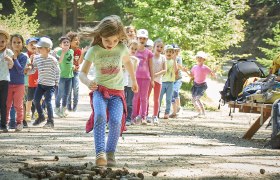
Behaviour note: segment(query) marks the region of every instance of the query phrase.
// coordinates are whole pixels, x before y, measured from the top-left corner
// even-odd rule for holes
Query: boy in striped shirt
[[[34,100],[36,108],[37,111],[39,116],[35,121],[33,124],[34,126],[38,125],[44,121],[45,121],[45,117],[44,116],[42,107],[40,101],[41,103],[42,96],[44,95],[48,113],[48,117],[47,122],[44,126],[44,128],[54,128],[53,110],[51,102],[52,97],[55,91],[55,86],[57,86],[59,81],[60,73],[59,65],[58,64],[57,60],[53,56],[49,54],[51,49],[53,45],[52,41],[48,38],[46,37],[42,37],[35,46],[38,48],[39,55],[35,56],[32,64],[29,64],[27,68],[28,74],[36,73],[34,72],[38,69],[38,84],[37,88],[35,92]]]

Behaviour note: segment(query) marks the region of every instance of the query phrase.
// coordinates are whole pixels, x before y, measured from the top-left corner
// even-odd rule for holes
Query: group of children
[[[0,30],[0,92],[1,128],[2,132],[8,132],[8,128],[20,131],[29,124],[26,123],[31,121],[32,117],[35,117],[34,126],[38,125],[47,119],[46,124],[42,127],[49,128],[54,128],[54,118],[52,104],[51,102],[53,94],[56,94],[55,99],[55,113],[60,117],[67,117],[66,109],[76,111],[78,103],[79,79],[78,80],[79,71],[79,67],[83,59],[86,49],[79,49],[79,38],[77,33],[71,32],[59,39],[61,45],[52,52],[53,42],[49,37],[32,37],[26,40],[26,45],[25,47],[23,37],[19,34],[8,35],[10,34],[4,30]],[[71,101],[71,92],[73,92],[73,107]],[[44,113],[42,106],[47,109],[47,113]],[[22,52],[26,46],[27,52]],[[15,118],[16,122],[9,121]],[[62,99],[62,106],[59,105]],[[35,108],[37,112],[35,114]]]
[[[24,75],[29,75],[26,109],[26,117],[28,117],[33,99],[38,115],[33,125],[37,125],[45,121],[41,99],[44,94],[44,103],[47,108],[47,122],[43,127],[54,128],[53,111],[51,101],[52,96],[56,91],[55,112],[60,117],[67,116],[66,109],[72,110],[70,97],[71,89],[74,97],[73,110],[76,111],[78,100],[78,77],[91,91],[90,95],[92,112],[87,124],[87,131],[93,130],[97,166],[116,166],[115,153],[119,137],[126,128],[126,125],[135,124],[159,123],[158,117],[163,96],[166,95],[166,106],[163,118],[176,117],[180,108],[179,91],[182,84],[182,71],[186,71],[194,80],[194,85],[192,89],[193,102],[200,114],[205,114],[200,98],[207,87],[205,80],[208,73],[215,74],[203,63],[206,58],[205,52],[199,52],[196,57],[198,63],[190,71],[182,66],[182,59],[179,54],[180,49],[177,45],[165,44],[162,40],[158,39],[152,44],[148,37],[148,31],[144,29],[137,30],[132,27],[124,27],[120,18],[114,14],[101,20],[99,24],[92,28],[80,28],[79,37],[92,38],[90,48],[79,50],[79,40],[77,34],[71,32],[60,38],[60,47],[51,52],[53,44],[50,38],[46,37],[28,39],[26,43],[28,50],[27,54],[22,53],[24,42],[20,35],[10,36],[7,32],[0,30],[0,90],[1,128],[3,132],[7,132],[8,114],[13,103],[17,114],[17,123],[16,130],[21,131],[23,124]],[[154,95],[152,119],[148,118],[149,97],[152,91]],[[94,79],[89,79],[88,74],[93,64],[95,74]],[[105,141],[105,131],[107,122],[109,127],[107,143]],[[7,48],[9,39],[11,39],[11,50]],[[83,65],[79,74],[79,66],[84,59]],[[171,103],[173,108],[171,114]]]
[[[204,108],[200,99],[207,87],[205,82],[207,74],[215,74],[207,67],[203,63],[207,56],[205,52],[199,52],[196,57],[198,63],[188,72],[188,69],[182,66],[182,59],[179,55],[180,50],[178,46],[169,44],[165,45],[163,41],[159,39],[155,41],[153,46],[147,45],[148,38],[148,31],[140,28],[137,32],[133,27],[124,28],[123,24],[118,16],[113,15],[105,18],[94,28],[82,28],[80,32],[81,36],[93,39],[91,46],[86,53],[80,75],[81,82],[88,86],[91,91],[90,95],[92,111],[90,118],[87,123],[86,132],[93,130],[97,166],[116,166],[115,152],[120,134],[126,129],[126,125],[142,123],[146,124],[153,121],[154,124],[159,124],[158,120],[160,105],[164,95],[166,95],[166,107],[163,118],[176,117],[177,113],[180,108],[179,95],[179,90],[182,84],[182,74],[180,70],[187,71],[189,75],[194,79],[195,84],[192,90],[193,97],[193,101],[200,114],[204,114]],[[153,89],[154,95],[154,107],[152,119],[147,119],[148,113],[148,99]],[[95,79],[89,79],[88,74],[92,65],[94,65],[95,75]],[[107,144],[105,141],[105,135],[106,123],[108,123],[109,129]],[[171,113],[171,105],[173,101],[173,112]]]

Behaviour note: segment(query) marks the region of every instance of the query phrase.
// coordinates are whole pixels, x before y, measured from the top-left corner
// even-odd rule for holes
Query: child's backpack
[[[256,64],[255,60],[245,59],[240,59],[232,65],[232,66],[228,73],[228,77],[226,82],[222,91],[220,91],[221,96],[221,100],[219,101],[223,100],[224,102],[233,101],[237,99],[240,92],[241,94],[243,87],[243,86],[246,80],[251,77],[263,77],[265,76],[263,72],[260,67]]]

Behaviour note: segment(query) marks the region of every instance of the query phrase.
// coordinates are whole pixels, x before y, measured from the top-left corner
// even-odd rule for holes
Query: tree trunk
[[[76,31],[78,27],[77,26],[77,15],[78,17],[77,13],[78,15],[77,1],[78,0],[74,0],[73,3],[73,30]]]
[[[62,24],[62,34],[65,35],[66,33],[66,28],[67,14],[67,7],[63,7],[63,11]]]

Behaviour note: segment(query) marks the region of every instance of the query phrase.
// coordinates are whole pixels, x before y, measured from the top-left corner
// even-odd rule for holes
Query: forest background
[[[207,52],[211,58],[205,63],[212,68],[219,69],[219,73],[223,73],[220,67],[232,59],[245,58],[256,58],[260,63],[266,67],[270,66],[274,57],[280,52],[280,0],[173,0],[42,0],[0,0],[0,29],[4,29],[11,33],[20,33],[26,38],[33,36],[38,36],[49,35],[53,40],[55,45],[58,45],[58,38],[71,30],[76,32],[80,27],[87,26],[93,26],[104,17],[113,14],[119,15],[122,19],[125,25],[133,25],[137,29],[144,28],[148,30],[150,39],[154,40],[158,38],[162,39],[167,43],[176,43],[181,47],[185,65],[190,67],[195,63],[193,57],[197,51],[201,50]],[[88,45],[89,40],[82,40],[82,46]]]

